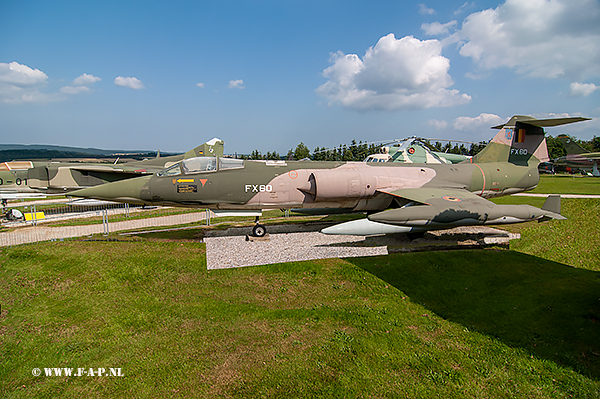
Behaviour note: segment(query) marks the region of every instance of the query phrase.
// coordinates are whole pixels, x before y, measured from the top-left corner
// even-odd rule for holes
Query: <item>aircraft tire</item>
[[[265,226],[262,225],[257,223],[253,228],[252,231],[253,236],[256,237],[264,237],[266,234],[266,230]]]

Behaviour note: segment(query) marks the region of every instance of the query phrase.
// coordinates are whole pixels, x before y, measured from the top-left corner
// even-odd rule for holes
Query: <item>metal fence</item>
[[[3,222],[3,226],[8,227],[20,227],[28,225],[36,225],[39,223],[48,223],[78,218],[99,216],[104,212],[113,215],[121,215],[125,218],[129,217],[130,210],[135,210],[142,207],[138,205],[123,204],[104,201],[83,202],[73,201],[62,201],[52,200],[48,202],[40,201],[23,202],[10,204],[8,209],[5,209],[5,214],[10,213]]]
[[[207,212],[203,210],[165,207],[145,207],[137,205],[112,203],[103,201],[72,201],[66,199],[62,200],[29,201],[9,204],[5,210],[0,233],[0,246],[17,245],[41,241],[60,240],[97,234],[107,235],[112,232],[161,226],[169,226],[201,222],[206,220]]]

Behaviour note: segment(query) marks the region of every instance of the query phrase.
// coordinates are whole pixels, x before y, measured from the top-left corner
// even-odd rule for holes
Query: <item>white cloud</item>
[[[424,4],[418,4],[419,8],[419,13],[423,15],[431,15],[435,13],[435,10],[431,8],[429,8]]]
[[[466,2],[462,4],[454,13],[455,16],[460,14],[464,12],[467,9],[465,8],[473,7],[475,6],[475,2],[470,2],[472,3]]]
[[[570,84],[570,96],[577,97],[585,97],[591,94],[596,90],[600,89],[600,86],[596,86],[595,84],[591,83],[584,83],[574,82]]]
[[[430,24],[428,23],[424,23],[421,25],[421,29],[426,35],[431,36],[447,35],[449,33],[450,29],[457,25],[457,21],[453,20],[445,24],[442,24],[438,22],[434,22]]]
[[[204,88],[205,86],[205,84],[203,83],[197,83],[196,86],[200,88]]]
[[[0,82],[13,86],[22,87],[42,86],[49,77],[43,72],[37,69],[32,69],[25,65],[20,64],[16,62],[12,62],[8,64],[4,63],[0,63]]]
[[[233,80],[229,81],[228,89],[243,89],[245,88],[243,80],[239,79],[237,80]]]
[[[73,80],[73,85],[78,86],[88,86],[93,84],[101,80],[102,79],[91,74],[89,75],[85,73]]]
[[[117,76],[119,77],[115,78],[114,83],[119,86],[125,87],[137,90],[143,89],[145,88],[142,82],[138,79],[134,77],[127,77]]]
[[[426,125],[434,128],[437,130],[442,130],[446,128],[448,124],[448,122],[447,121],[431,119],[426,122]]]
[[[595,0],[508,0],[494,9],[489,9],[469,15],[465,20],[460,31],[454,34],[448,41],[459,42],[461,55],[472,58],[482,69],[492,69],[502,67],[513,68],[517,73],[535,77],[555,78],[564,77],[574,81],[587,77],[600,75],[600,3]]]
[[[453,128],[457,130],[464,131],[475,131],[501,124],[507,120],[497,115],[484,113],[482,113],[478,116],[473,118],[471,117],[459,117],[454,120],[453,124]]]
[[[332,65],[323,71],[323,76],[329,80],[315,91],[318,95],[328,98],[330,104],[340,103],[347,108],[364,111],[373,110],[382,110],[393,111],[407,109],[421,109],[435,107],[448,107],[468,103],[471,97],[456,90],[446,89],[454,83],[448,73],[450,65],[449,60],[441,55],[442,44],[436,40],[421,41],[411,36],[396,39],[392,33],[381,38],[375,46],[368,49],[363,59],[354,54],[345,55],[340,52],[332,55]]]
[[[0,63],[0,101],[7,103],[27,103],[57,101],[56,95],[46,95],[39,90],[45,86],[48,76],[43,72],[15,62],[10,63]]]
[[[38,69],[34,69],[16,62],[10,63],[0,63],[0,101],[6,103],[45,103],[49,102],[62,101],[68,98],[63,94],[73,95],[92,91],[88,86],[101,80],[101,79],[92,75],[84,74],[73,80],[73,85],[62,87],[59,91],[51,93],[44,93],[40,90],[46,85],[48,78],[46,74]]]
[[[65,86],[60,89],[60,92],[66,94],[71,95],[75,95],[83,93],[88,93],[92,90],[88,87],[101,80],[101,78],[91,75],[85,73],[73,80],[73,86]]]
[[[490,76],[490,73],[477,74],[470,72],[468,72],[464,75],[468,78],[475,80],[482,80]]]
[[[89,87],[83,86],[65,86],[60,89],[61,93],[73,95],[91,91]]]

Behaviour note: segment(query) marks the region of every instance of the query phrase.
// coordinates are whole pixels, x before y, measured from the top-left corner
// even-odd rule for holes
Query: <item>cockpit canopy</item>
[[[244,161],[239,159],[210,157],[196,157],[192,158],[189,158],[167,168],[157,174],[159,176],[173,176],[183,174],[190,174],[206,172],[211,172],[219,170],[236,169],[244,167]]]
[[[208,172],[213,171],[217,169],[217,158],[213,157],[194,157],[182,161],[182,168],[184,174],[189,174],[203,172]]]

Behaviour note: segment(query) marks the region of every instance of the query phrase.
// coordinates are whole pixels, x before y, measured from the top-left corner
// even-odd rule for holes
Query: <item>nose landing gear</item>
[[[266,234],[266,230],[265,226],[262,225],[257,223],[253,228],[252,231],[253,236],[256,237],[264,237]]]
[[[259,217],[257,216],[256,215],[255,224],[252,230],[252,235],[255,237],[263,237],[267,234],[266,228],[265,226],[259,223]]]

